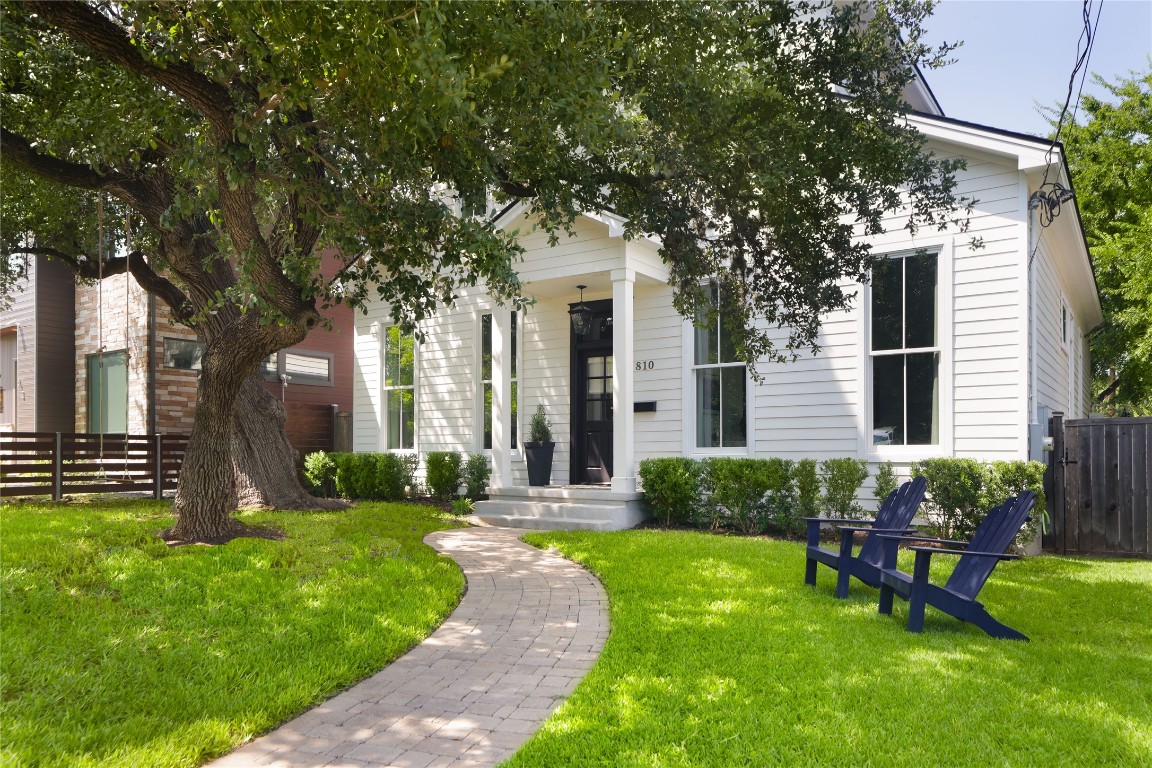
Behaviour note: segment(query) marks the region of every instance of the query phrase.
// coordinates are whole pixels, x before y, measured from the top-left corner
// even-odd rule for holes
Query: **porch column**
[[[492,447],[491,451],[493,466],[489,487],[504,488],[512,486],[511,459],[511,348],[510,312],[497,306],[492,313]]]
[[[611,486],[613,492],[632,492],[636,491],[634,435],[634,366],[635,362],[633,330],[634,324],[634,293],[635,271],[631,269],[618,269],[611,272],[613,304],[613,428],[613,475]]]

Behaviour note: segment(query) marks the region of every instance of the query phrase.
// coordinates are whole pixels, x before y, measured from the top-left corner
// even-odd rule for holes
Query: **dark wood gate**
[[[1043,539],[1044,548],[1063,554],[1152,557],[1152,494],[1150,488],[1152,473],[1152,418],[1113,418],[1063,421],[1062,414],[1057,412],[1050,417],[1049,432],[1053,439],[1048,472],[1051,484],[1048,505],[1053,528]]]

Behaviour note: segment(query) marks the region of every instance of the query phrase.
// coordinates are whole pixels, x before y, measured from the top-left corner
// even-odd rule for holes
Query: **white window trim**
[[[491,305],[484,305],[477,308],[472,317],[473,337],[473,358],[472,365],[474,386],[473,391],[474,404],[473,411],[473,445],[474,451],[491,457],[492,449],[484,447],[484,400],[482,396],[482,388],[485,381],[482,377],[483,360],[482,339],[482,322],[485,315],[494,315],[498,312],[506,312],[511,316],[512,311]],[[517,439],[515,448],[510,448],[512,461],[522,460],[524,437],[522,426],[522,388],[516,386],[517,402],[515,422]],[[524,357],[522,353],[524,332],[524,313],[520,312],[517,318],[518,325],[516,339],[517,376],[512,378],[512,383],[519,383],[523,378]]]
[[[421,366],[422,344],[413,336],[413,431],[413,445],[412,449],[398,448],[392,449],[386,447],[387,431],[387,392],[396,389],[407,389],[407,387],[385,387],[386,370],[385,352],[387,345],[387,334],[396,323],[383,323],[379,326],[380,330],[378,349],[378,381],[380,397],[380,420],[378,430],[378,450],[382,452],[402,454],[419,454],[421,435]]]
[[[279,351],[269,356],[275,358],[275,372],[263,369],[263,374],[266,381],[279,382],[280,376],[286,374],[286,355],[291,354],[303,357],[309,357],[327,360],[329,375],[326,380],[316,377],[287,374],[291,377],[288,382],[289,385],[304,386],[333,387],[335,383],[335,363],[334,354],[318,350],[299,348],[294,347]]]
[[[695,323],[691,320],[683,319],[681,324],[682,332],[681,346],[683,403],[682,408],[684,429],[683,436],[683,455],[687,457],[735,457],[739,458],[753,456],[756,437],[756,415],[753,409],[755,383],[747,373],[747,363],[731,363],[702,366],[695,365]],[[696,404],[697,400],[696,385],[696,369],[703,367],[734,367],[744,365],[746,372],[745,401],[746,429],[746,443],[744,447],[722,447],[718,448],[700,447],[696,445],[697,421]]]
[[[939,322],[939,349],[940,413],[940,443],[933,445],[873,445],[872,440],[873,403],[872,390],[872,356],[870,352],[871,328],[871,283],[861,286],[857,328],[858,338],[858,400],[857,412],[858,456],[872,462],[891,460],[898,463],[954,455],[954,390],[953,355],[955,328],[954,305],[954,239],[950,237],[918,239],[916,243],[901,247],[884,248],[879,255],[887,258],[907,256],[922,250],[937,253],[937,310]]]

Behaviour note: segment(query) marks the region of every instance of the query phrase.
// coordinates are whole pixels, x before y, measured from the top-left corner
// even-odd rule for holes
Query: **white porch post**
[[[610,489],[615,492],[632,492],[636,491],[634,433],[634,293],[635,271],[631,269],[618,269],[611,272],[613,310],[613,476]]]
[[[512,350],[511,346],[510,313],[497,306],[492,313],[492,455],[493,469],[489,484],[493,488],[505,488],[512,486],[511,459],[511,366]]]

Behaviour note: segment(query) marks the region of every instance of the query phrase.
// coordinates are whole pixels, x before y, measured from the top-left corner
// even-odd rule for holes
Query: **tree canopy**
[[[1084,118],[1067,126],[1062,136],[1076,188],[1077,201],[1091,252],[1105,320],[1090,339],[1096,395],[1111,402],[1122,413],[1152,414],[1152,70],[1108,82],[1096,75],[1096,81],[1112,96],[1109,100],[1086,95],[1080,105]]]
[[[317,305],[379,297],[408,328],[452,301],[461,286],[481,283],[498,299],[520,304],[516,237],[491,225],[489,205],[527,199],[540,225],[556,234],[584,210],[611,210],[627,219],[627,236],[658,235],[681,311],[689,317],[708,303],[702,281],[718,279],[739,351],[750,362],[815,345],[821,314],[848,306],[842,278],[862,278],[870,263],[869,247],[853,235],[883,231],[885,214],[907,209],[910,228],[957,219],[955,162],[926,153],[922,136],[903,121],[905,86],[949,52],[924,45],[921,25],[932,6],[911,0],[840,4],[783,1],[630,3],[410,2],[346,3],[28,2],[3,2],[2,107],[3,249],[49,253],[90,277],[127,270],[206,340],[195,427],[177,498],[177,514],[227,504],[197,480],[223,459],[192,460],[230,436],[229,413],[245,376],[274,350],[292,345],[320,320]],[[323,246],[337,248],[345,267],[329,281],[318,268]],[[782,347],[775,347],[757,318],[790,331]],[[96,243],[98,197],[105,200],[107,243]],[[132,253],[122,250],[127,210],[133,211]]]

